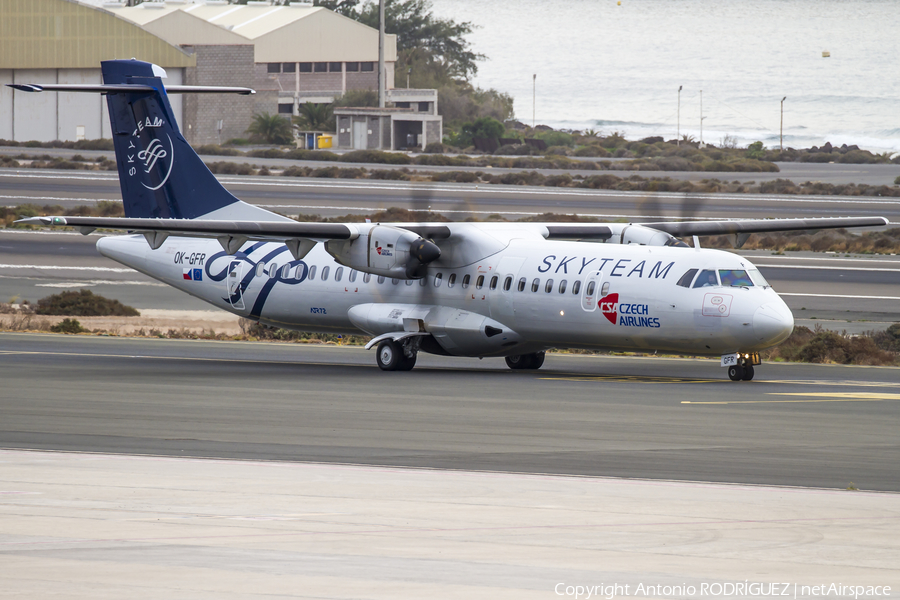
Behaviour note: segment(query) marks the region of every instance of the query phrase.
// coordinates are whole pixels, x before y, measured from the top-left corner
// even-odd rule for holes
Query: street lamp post
[[[786,99],[786,97],[783,97],[781,101],[781,111],[780,134],[780,148],[783,153],[783,106],[784,102]]]
[[[700,97],[700,109],[701,113],[700,120],[700,143],[699,147],[704,149],[703,134],[703,121],[705,117],[703,115],[702,89],[699,93]]]
[[[678,91],[678,98],[677,121],[676,145],[680,147],[680,94],[683,86],[679,86]]]
[[[408,67],[407,76],[407,89],[411,88],[410,87],[410,83],[411,67]]]
[[[532,127],[534,130],[536,123],[536,74],[533,74],[533,123]]]

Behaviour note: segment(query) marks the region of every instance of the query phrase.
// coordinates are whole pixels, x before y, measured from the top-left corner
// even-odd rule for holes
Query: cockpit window
[[[719,286],[715,270],[703,270],[698,277],[692,288],[712,287]]]
[[[690,269],[678,280],[677,285],[682,287],[689,288],[694,277],[698,271],[698,269]]]
[[[752,282],[756,285],[762,287],[772,287],[763,276],[758,269],[751,269],[747,271]]]
[[[719,275],[723,286],[742,287],[749,287],[754,285],[745,270],[719,270]]]

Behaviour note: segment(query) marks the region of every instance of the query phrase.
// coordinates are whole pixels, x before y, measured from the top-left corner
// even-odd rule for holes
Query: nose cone
[[[440,247],[433,243],[420,237],[412,246],[411,253],[421,264],[428,264],[438,259],[441,255]]]
[[[782,342],[788,338],[792,332],[794,324],[792,313],[783,302],[765,304],[759,307],[753,317],[753,329],[755,337],[761,342],[773,346]]]

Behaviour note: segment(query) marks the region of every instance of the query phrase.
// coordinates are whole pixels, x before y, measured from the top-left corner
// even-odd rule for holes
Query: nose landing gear
[[[761,361],[757,353],[751,354],[739,354],[736,364],[733,364],[728,367],[728,375],[730,380],[735,381],[748,381],[753,379],[754,375],[754,365],[760,365]]]

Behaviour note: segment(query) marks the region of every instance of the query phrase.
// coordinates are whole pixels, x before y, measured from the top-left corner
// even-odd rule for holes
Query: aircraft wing
[[[223,236],[240,236],[250,240],[268,241],[295,238],[302,238],[322,240],[341,239],[355,239],[359,235],[353,224],[307,223],[280,221],[238,221],[191,219],[174,219],[56,216],[54,217],[35,217],[18,220],[17,223],[31,223],[45,225],[73,227],[86,234],[98,228],[127,230],[135,233],[156,232],[177,236],[217,238]]]
[[[802,230],[814,230],[834,228],[857,227],[881,227],[891,223],[884,217],[842,217],[837,218],[777,219],[743,220],[704,221],[691,221],[640,223],[641,226],[650,228],[665,232],[678,237],[695,235],[700,236],[734,234],[742,234]]]

